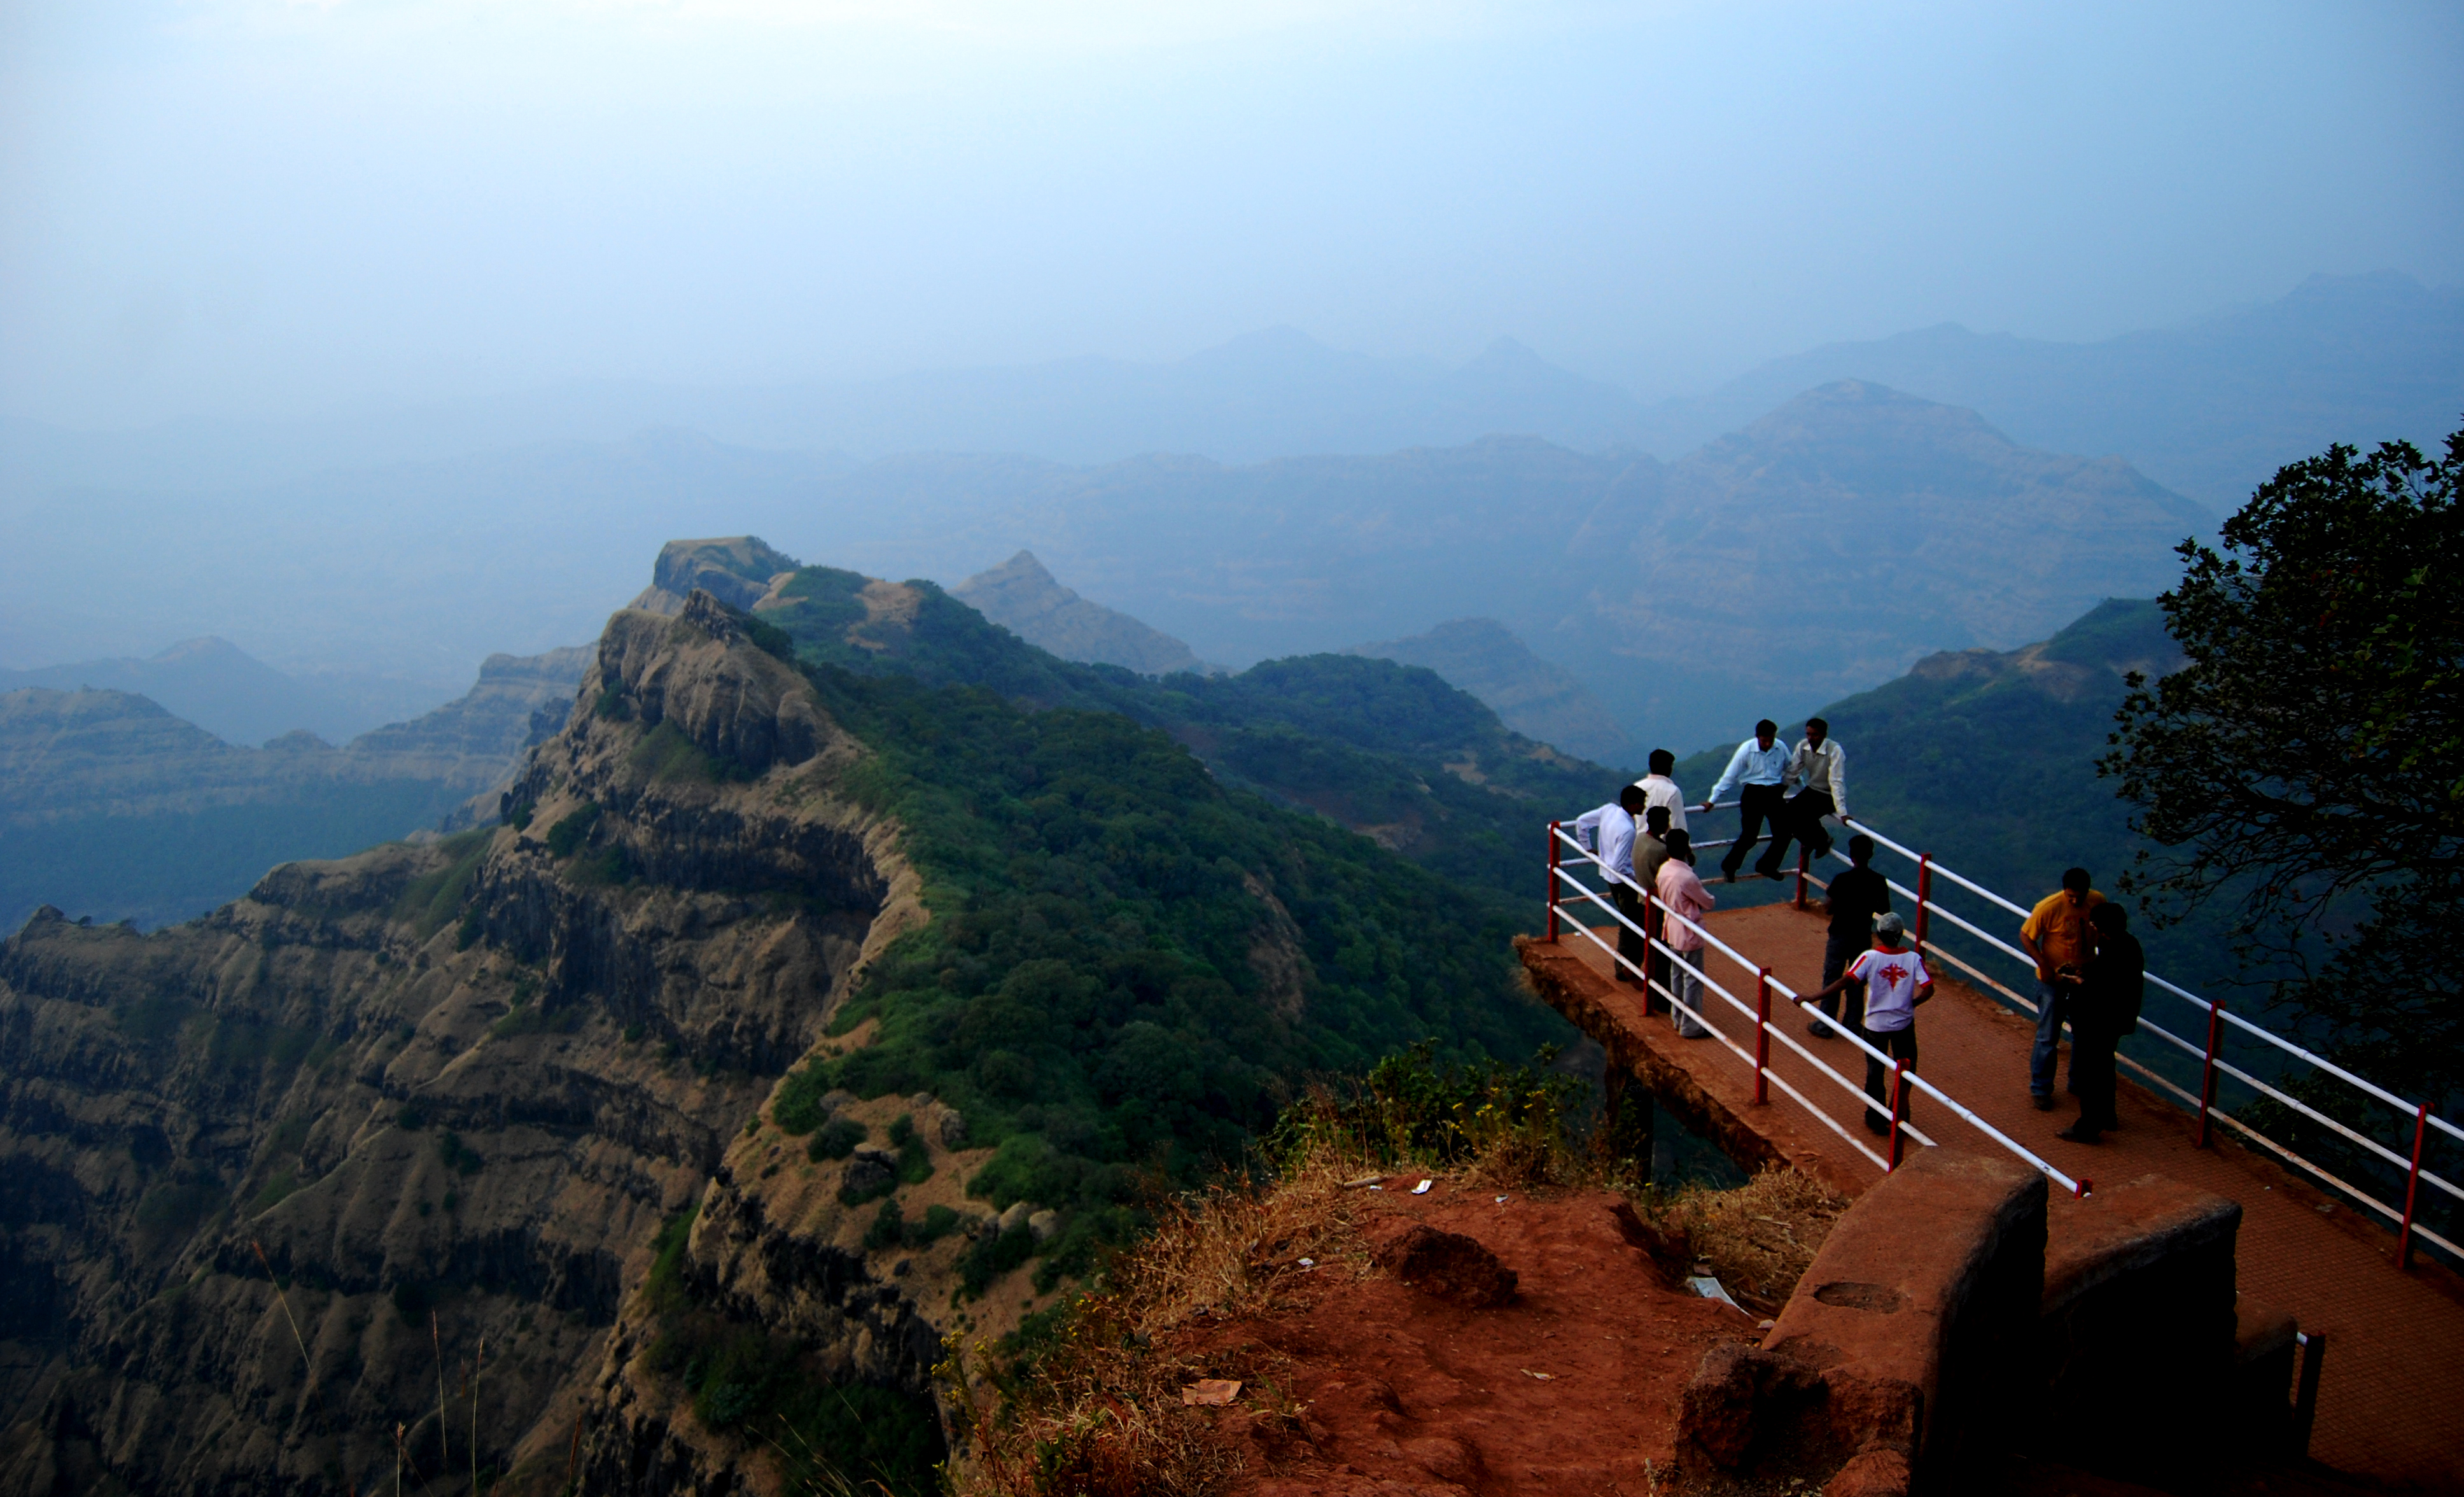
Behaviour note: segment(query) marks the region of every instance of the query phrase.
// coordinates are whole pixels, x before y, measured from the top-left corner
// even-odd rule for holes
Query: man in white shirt
[[[1646,808],[1665,808],[1669,814],[1669,830],[1687,830],[1686,808],[1683,792],[1673,778],[1675,756],[1667,749],[1654,749],[1649,756],[1649,773],[1636,784],[1646,793]]]
[[[1649,951],[1639,930],[1643,920],[1643,906],[1636,882],[1634,859],[1638,816],[1645,810],[1643,794],[1636,785],[1621,786],[1617,801],[1584,813],[1575,822],[1576,836],[1607,874],[1610,894],[1625,924],[1620,925],[1617,949],[1621,961],[1616,963],[1616,980],[1631,985],[1644,985],[1641,976]]]
[[[1699,808],[1706,812],[1732,790],[1738,793],[1741,823],[1739,834],[1721,862],[1723,879],[1732,883],[1749,851],[1760,838],[1767,820],[1775,837],[1779,833],[1785,814],[1784,801],[1792,751],[1777,740],[1777,725],[1768,718],[1756,723],[1755,736],[1740,743],[1715,787]],[[1777,878],[1777,871],[1761,870],[1757,870]]]
[[[1757,870],[1771,878],[1781,877],[1781,866],[1792,839],[1799,842],[1815,860],[1832,851],[1832,838],[1822,820],[1828,816],[1847,817],[1844,749],[1828,735],[1828,724],[1822,717],[1808,718],[1803,741],[1793,751],[1786,778],[1801,786],[1785,804],[1783,813],[1777,818],[1771,843],[1757,864]]]

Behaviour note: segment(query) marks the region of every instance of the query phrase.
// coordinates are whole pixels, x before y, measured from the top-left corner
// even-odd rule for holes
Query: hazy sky
[[[0,0],[0,412],[91,426],[485,392],[583,377],[727,385],[1096,354],[1163,360],[1276,322],[1352,349],[1461,360],[1501,333],[1647,397],[1700,388],[1767,357],[1947,319],[2036,336],[2085,340],[2281,294],[2309,273],[2399,269],[2439,285],[2464,278],[2464,10],[2451,5],[1639,5],[1007,3],[1003,0]]]

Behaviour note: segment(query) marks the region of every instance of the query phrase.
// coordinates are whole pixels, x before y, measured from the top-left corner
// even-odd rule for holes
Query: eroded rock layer
[[[669,1225],[699,1213],[672,1266],[714,1314],[778,1324],[839,1375],[924,1392],[941,1329],[917,1310],[924,1274],[867,1254],[835,1191],[843,1166],[805,1160],[780,1177],[781,1135],[757,1119],[776,1078],[817,1044],[862,961],[923,914],[891,834],[839,791],[862,753],[794,671],[753,647],[729,610],[696,592],[675,616],[619,613],[599,647],[567,727],[538,749],[505,803],[505,823],[424,846],[389,845],[341,862],[288,865],[214,914],[149,936],[40,914],[0,950],[0,1486],[22,1491],[263,1492],[376,1490],[400,1460],[438,1489],[492,1469],[545,1490],[586,1464],[593,1491],[734,1491],[767,1484],[754,1438],[711,1435],[649,1360],[657,1319],[632,1308]]]

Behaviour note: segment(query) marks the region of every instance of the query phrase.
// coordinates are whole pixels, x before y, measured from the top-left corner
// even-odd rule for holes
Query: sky
[[[1700,391],[1771,356],[1941,322],[2080,341],[2277,297],[2310,274],[2398,269],[2436,286],[2464,279],[2464,7],[2426,5],[1573,5],[936,0],[0,0],[0,413],[102,430],[190,416],[275,417],[606,379],[724,386],[1102,355],[1164,361],[1277,323],[1367,353],[1461,362],[1500,335],[1645,398]]]

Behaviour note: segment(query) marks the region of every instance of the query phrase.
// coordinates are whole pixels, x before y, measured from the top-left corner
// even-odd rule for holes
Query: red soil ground
[[[1611,1213],[1620,1198],[1592,1190],[1532,1197],[1441,1180],[1425,1198],[1407,1195],[1412,1179],[1397,1178],[1362,1204],[1362,1224],[1374,1244],[1419,1222],[1477,1239],[1519,1277],[1517,1297],[1497,1310],[1459,1310],[1379,1273],[1361,1278],[1341,1265],[1319,1269],[1296,1310],[1186,1333],[1178,1351],[1195,1355],[1249,1349],[1244,1357],[1275,1365],[1273,1389],[1245,1389],[1240,1404],[1216,1415],[1220,1427],[1251,1444],[1242,1493],[1264,1497],[1367,1495],[1648,1493],[1672,1462],[1678,1396],[1706,1350],[1723,1340],[1759,1340],[1756,1320],[1724,1304],[1663,1288],[1640,1253],[1627,1244]]]

